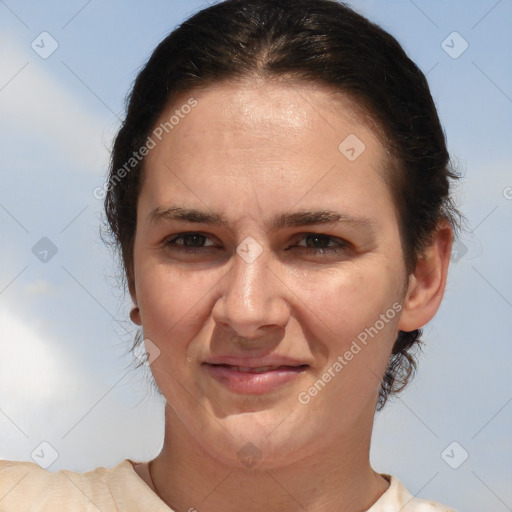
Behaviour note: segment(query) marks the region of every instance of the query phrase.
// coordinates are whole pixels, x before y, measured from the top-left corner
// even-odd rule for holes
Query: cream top
[[[134,462],[125,460],[110,470],[102,467],[83,473],[61,470],[53,473],[43,469],[34,463],[24,462],[0,461],[0,512],[18,512],[22,511],[41,512],[51,512],[67,510],[75,512],[157,512],[173,512],[138,475],[134,469]],[[387,475],[382,475],[391,482],[389,487],[367,512],[455,512],[455,510],[432,501],[414,498],[397,478]],[[190,503],[190,510],[200,510],[199,504]]]

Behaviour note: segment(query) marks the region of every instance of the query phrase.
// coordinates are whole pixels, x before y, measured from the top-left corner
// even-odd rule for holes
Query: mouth
[[[310,367],[306,364],[281,364],[254,366],[246,366],[223,363],[203,363],[204,367],[211,377],[231,391],[242,394],[254,394],[254,395],[267,393],[281,387],[295,379]]]

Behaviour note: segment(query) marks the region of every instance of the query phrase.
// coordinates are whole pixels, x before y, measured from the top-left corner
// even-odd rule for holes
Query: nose
[[[272,259],[269,253],[269,249],[265,249],[254,261],[245,259],[237,252],[233,257],[232,266],[221,282],[221,290],[212,311],[212,316],[217,326],[229,331],[232,339],[238,342],[256,340],[266,334],[271,330],[283,329],[288,323],[290,316],[290,290],[272,268]]]

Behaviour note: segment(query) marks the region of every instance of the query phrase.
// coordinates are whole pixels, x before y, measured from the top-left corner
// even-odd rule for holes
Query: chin
[[[310,454],[314,445],[315,433],[309,432],[306,424],[304,429],[299,429],[292,423],[286,423],[286,414],[281,413],[277,416],[268,411],[248,413],[240,413],[219,419],[217,424],[210,435],[203,430],[198,441],[206,452],[212,457],[226,465],[233,467],[261,470],[283,467],[294,463]]]

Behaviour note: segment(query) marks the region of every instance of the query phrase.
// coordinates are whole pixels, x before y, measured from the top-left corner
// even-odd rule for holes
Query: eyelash
[[[208,240],[208,236],[199,232],[188,232],[186,233],[181,233],[164,241],[164,246],[182,253],[193,254],[204,254],[211,249],[217,249],[219,248],[214,246],[200,247],[186,247],[182,244],[175,244],[176,240],[183,240],[187,237],[198,236]],[[320,233],[302,233],[300,241],[301,241],[308,237],[317,237],[325,241],[338,243],[338,247],[326,247],[316,248],[300,246],[299,249],[309,249],[315,254],[322,255],[336,253],[348,248],[349,244],[343,240],[332,236]]]

